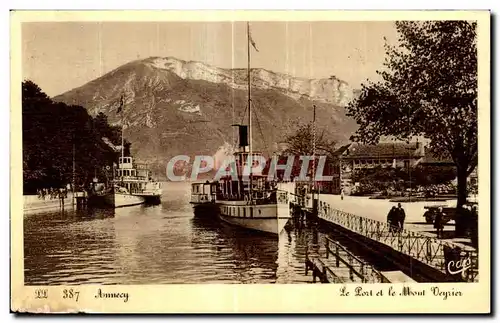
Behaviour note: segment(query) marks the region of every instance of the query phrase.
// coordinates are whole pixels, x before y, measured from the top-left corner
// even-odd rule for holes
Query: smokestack
[[[244,125],[240,125],[239,128],[239,145],[240,147],[244,147],[248,146],[248,126]]]
[[[242,148],[248,147],[248,126],[246,125],[234,125],[232,126],[237,126],[239,130],[239,147]]]

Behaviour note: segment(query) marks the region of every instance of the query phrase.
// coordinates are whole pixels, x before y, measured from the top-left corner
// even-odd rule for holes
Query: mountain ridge
[[[112,124],[120,125],[123,117],[126,139],[132,142],[132,152],[142,159],[165,165],[165,159],[178,154],[193,155],[197,154],[214,155],[229,145],[235,144],[235,130],[232,124],[246,122],[247,88],[244,84],[247,80],[246,69],[230,70],[230,80],[227,70],[200,63],[186,67],[182,60],[169,58],[161,61],[163,67],[157,67],[158,59],[153,57],[142,60],[131,61],[81,86],[54,97],[54,100],[85,107],[92,116],[102,112],[107,116]],[[331,89],[344,81],[312,82],[301,83],[292,77],[280,79],[280,74],[252,69],[252,95],[255,148],[272,152],[287,134],[291,133],[299,123],[311,122],[313,104],[317,106],[317,123],[319,128],[331,128],[335,140],[341,143],[347,140],[355,127],[354,121],[345,116],[345,99],[353,95],[351,90],[340,91],[339,95],[326,99],[329,94],[339,90]],[[122,113],[117,113],[120,98],[123,94],[125,103]],[[291,91],[282,85],[288,82],[295,84]]]

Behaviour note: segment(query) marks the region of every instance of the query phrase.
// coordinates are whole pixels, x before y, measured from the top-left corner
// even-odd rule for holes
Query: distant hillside
[[[197,62],[186,62],[172,58],[150,58],[128,63],[84,85],[57,96],[54,100],[85,107],[92,116],[104,112],[113,124],[122,124],[117,109],[120,96],[125,95],[124,122],[126,126],[125,136],[132,144],[132,153],[138,157],[164,167],[169,158],[178,154],[193,155],[199,154],[212,155],[236,142],[236,133],[232,123],[246,123],[247,90],[246,70],[237,69],[233,70],[221,69]],[[353,91],[346,83],[335,78],[316,80],[300,79],[260,69],[252,69],[252,79],[253,123],[254,145],[256,149],[269,153],[277,149],[277,144],[294,129],[297,122],[309,122],[312,118],[312,105],[317,104],[317,127],[327,127],[338,142],[345,142],[356,128],[355,122],[345,116],[344,106],[353,95]]]

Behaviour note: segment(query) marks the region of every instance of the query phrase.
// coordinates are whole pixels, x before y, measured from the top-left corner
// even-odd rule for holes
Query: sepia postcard
[[[490,180],[490,11],[11,11],[11,311],[17,313],[485,313],[491,312]]]

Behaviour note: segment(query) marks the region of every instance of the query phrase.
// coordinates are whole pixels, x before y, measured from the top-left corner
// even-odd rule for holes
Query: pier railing
[[[387,223],[367,218],[346,212],[334,209],[327,203],[320,202],[318,209],[318,217],[376,241],[386,245],[402,253],[410,256],[429,266],[439,270],[446,274],[450,274],[446,267],[447,263],[445,257],[445,253],[455,253],[455,263],[459,260],[468,260],[470,263],[468,268],[463,267],[462,280],[471,282],[478,280],[478,254],[475,248],[464,246],[459,246],[451,242],[441,240],[422,232],[416,232],[404,229],[396,230]]]
[[[315,281],[315,277],[319,277],[321,282],[340,283],[346,283],[350,282],[363,283],[385,283],[389,282],[382,273],[377,270],[370,264],[360,259],[339,243],[329,237],[325,237],[325,249],[321,248],[314,248],[312,252],[306,249],[306,276],[310,269],[313,273],[313,281]]]
[[[349,270],[349,279],[354,282],[354,276],[356,276],[364,283],[369,283],[386,282],[384,276],[371,265],[360,259],[353,254],[344,247],[337,242],[327,237],[325,239],[326,254],[326,258],[333,256],[335,260],[335,264],[337,268],[338,268],[342,262]]]

